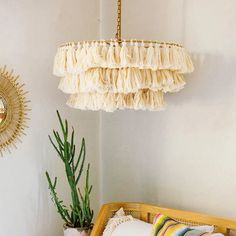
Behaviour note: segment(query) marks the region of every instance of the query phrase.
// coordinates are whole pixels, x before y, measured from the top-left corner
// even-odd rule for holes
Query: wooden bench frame
[[[230,230],[236,231],[236,221],[215,217],[209,216],[202,214],[191,212],[184,211],[180,210],[170,209],[160,207],[141,203],[130,203],[124,202],[122,203],[112,203],[103,205],[98,216],[92,232],[90,236],[101,236],[108,221],[110,217],[112,217],[116,211],[122,207],[126,213],[126,214],[130,214],[137,218],[146,222],[152,223],[153,218],[157,213],[161,213],[177,220],[185,224],[190,225],[215,225],[215,231],[221,233],[225,235],[230,235]]]

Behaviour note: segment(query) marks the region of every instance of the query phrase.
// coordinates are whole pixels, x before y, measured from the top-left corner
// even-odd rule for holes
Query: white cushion
[[[110,218],[107,224],[103,233],[103,236],[111,236],[114,230],[121,224],[127,221],[129,221],[133,220],[133,217],[130,215],[125,215],[125,213],[123,209],[124,208],[120,208],[115,214],[112,218]]]
[[[149,236],[152,234],[153,226],[153,225],[140,220],[132,220],[123,223],[116,227],[112,234],[112,236]]]
[[[209,233],[213,233],[214,231],[214,226],[206,225],[203,225],[199,226],[193,226],[189,228],[202,231]]]

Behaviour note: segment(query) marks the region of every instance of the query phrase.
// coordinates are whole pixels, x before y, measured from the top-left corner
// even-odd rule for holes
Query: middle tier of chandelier
[[[178,92],[184,87],[185,83],[184,74],[192,72],[194,68],[190,56],[180,44],[152,41],[146,41],[132,40],[126,41],[110,40],[108,41],[90,41],[74,43],[68,43],[58,48],[54,63],[54,75],[61,77],[59,87],[64,93],[71,94],[67,103],[71,107],[84,110],[98,110],[113,111],[120,109],[153,110],[153,111],[165,109],[164,94],[168,92]]]

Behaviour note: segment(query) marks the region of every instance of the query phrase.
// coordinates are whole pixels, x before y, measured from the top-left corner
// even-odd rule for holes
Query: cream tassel
[[[119,67],[120,61],[120,54],[121,50],[120,46],[118,42],[115,42],[115,59],[117,66],[118,67]]]
[[[117,79],[119,75],[117,74],[119,74],[119,70],[117,69],[112,69],[114,70],[110,70],[109,74],[110,78],[105,79],[108,81],[108,85],[107,88],[108,88],[107,92],[110,92],[115,93],[119,90],[117,90],[117,84],[116,86]],[[107,73],[106,75],[108,75]]]
[[[113,92],[114,94],[115,90],[114,92],[114,88],[116,88],[116,80],[114,80],[112,74],[112,70],[108,69],[100,69],[105,72],[103,74],[105,77],[106,78],[102,80],[105,81],[106,81],[106,85],[107,91],[105,92]]]
[[[76,62],[77,60],[76,67],[77,73],[79,73],[86,70],[87,69],[84,64],[85,64],[86,56],[87,56],[86,52],[86,48],[85,43],[82,45],[79,44],[79,46],[76,53]]]
[[[144,91],[138,91],[138,92],[134,94],[134,105],[133,103],[130,107],[130,109],[132,109],[132,105],[135,110],[143,110],[144,104],[143,94],[142,92]]]
[[[179,68],[178,72],[180,73],[184,73],[186,70],[186,64],[185,57],[185,53],[183,48],[179,48],[177,49],[178,53],[179,63]]]
[[[95,67],[99,67],[100,66],[102,62],[101,53],[101,48],[99,43],[97,42],[95,42],[93,49],[93,57],[94,65]]]
[[[78,77],[79,83],[78,83],[79,85],[78,92],[82,92],[82,93],[87,91],[90,90],[90,89],[87,84],[86,75],[85,77],[85,72],[81,72]]]
[[[63,92],[67,94],[71,94],[78,93],[79,91],[79,81],[77,77],[78,76],[66,76],[68,77],[64,77],[60,79],[60,84],[59,82],[58,89],[59,89]]]
[[[121,67],[128,67],[130,64],[130,57],[128,49],[127,44],[126,42],[123,42],[122,45],[120,52],[120,61]]]
[[[117,109],[123,110],[124,109],[128,106],[129,101],[128,101],[127,97],[125,97],[122,93],[118,93],[116,98],[117,104]]]
[[[116,68],[117,66],[115,56],[115,47],[113,43],[111,42],[108,50],[107,57],[107,67],[110,68]]]
[[[107,60],[107,54],[108,50],[107,47],[106,42],[104,42],[102,43],[101,54],[101,67],[106,67],[107,63],[106,64]]]
[[[110,73],[108,78],[106,75],[106,71],[109,71],[107,70],[96,70],[98,71],[96,75],[97,75],[96,80],[96,85],[95,85],[93,90],[91,91],[97,91],[99,93],[105,93],[109,92],[110,87],[109,84],[110,86],[110,81],[109,81],[111,77],[111,71],[108,73]]]
[[[67,54],[67,73],[72,74],[76,73],[75,72],[76,59],[76,55],[75,46],[73,43],[72,45],[68,47]]]
[[[146,110],[157,111],[162,110],[166,107],[165,106],[163,98],[163,93],[161,92],[156,92],[149,90],[144,90],[140,91],[134,95],[134,99],[135,109],[140,110]]]
[[[117,85],[116,88],[113,88],[114,93],[115,92],[122,93],[124,91],[125,83],[126,74],[127,70],[121,69],[118,70],[118,75],[116,85]]]
[[[184,77],[178,74],[177,75],[174,80],[174,84],[170,92],[178,92],[183,89],[186,83]]]
[[[191,59],[187,52],[186,52],[184,48],[180,48],[182,49],[179,49],[180,63],[182,65],[180,70],[179,72],[183,74],[186,73],[190,73],[194,71],[194,67]]]
[[[81,72],[80,65],[80,64],[82,60],[81,55],[80,57],[82,47],[80,43],[78,41],[77,46],[77,48],[75,54],[76,59],[75,70],[75,74],[79,74]]]
[[[152,70],[151,73],[152,81],[152,85],[151,83],[150,89],[154,90],[155,91],[160,90],[162,89],[161,85],[158,80],[158,73],[156,71]]]
[[[63,48],[59,48],[57,51],[54,61],[53,74],[59,77],[62,77],[66,75],[66,61],[67,47],[61,47]]]
[[[131,40],[130,44],[128,46],[128,52],[129,58],[129,62],[127,66],[127,67],[132,68],[133,66],[133,62],[134,48],[134,42]]]
[[[176,46],[174,46],[169,49],[170,61],[170,70],[175,70],[179,71],[181,67],[180,66],[180,60],[178,50]]]
[[[90,45],[87,41],[87,43],[85,43],[85,57],[83,59],[84,71],[88,70],[89,68],[93,68],[95,67],[93,54],[94,43],[93,41]]]
[[[142,88],[142,76],[141,71],[134,68],[130,68],[132,76],[132,92],[136,92],[136,90],[138,90]]]
[[[156,70],[162,68],[163,66],[162,67],[161,56],[160,46],[159,44],[155,44],[155,48],[154,51],[155,51],[154,56],[154,60],[156,67],[155,65],[153,69]]]
[[[138,68],[140,64],[139,48],[139,46],[138,42],[135,42],[134,45],[132,57],[132,63],[133,67],[137,67]]]
[[[167,45],[163,45],[161,48],[161,52],[162,64],[162,69],[169,69],[170,67],[170,62],[169,51],[169,47]]]
[[[103,100],[102,105],[100,109],[101,109],[107,112],[111,112],[115,111],[118,107],[117,106],[117,101],[116,97],[118,97],[112,93],[107,93],[106,95],[101,98]]]
[[[88,42],[86,43],[85,44],[85,57],[82,59],[84,59],[83,62],[83,71],[87,71],[89,68],[93,68],[95,67],[93,59],[93,49],[92,51],[94,44],[95,43],[89,44]]]
[[[100,70],[100,75],[105,79],[102,79],[103,85],[104,87],[105,85],[105,90],[104,88],[102,93],[108,93],[113,88],[112,84],[115,82],[111,81],[111,76],[105,76],[107,75],[107,71],[110,71],[108,70]],[[112,73],[110,72],[112,71],[108,72],[108,75]]]
[[[139,59],[140,59],[139,63],[139,67],[140,69],[144,69],[145,67],[146,54],[146,50],[144,42],[142,42],[139,49]]]
[[[151,70],[146,70],[148,69],[144,70],[145,72],[145,79],[146,77],[145,82],[145,88],[150,88],[152,85],[152,79]]]
[[[154,53],[155,53],[154,49],[153,44],[150,43],[148,49],[147,48],[147,53],[145,61],[145,67],[148,68],[155,69],[154,62]]]
[[[128,69],[123,69],[123,74],[126,70],[126,76],[124,80],[124,86],[123,91],[120,92],[127,94],[130,93],[134,93],[140,89],[141,87],[141,83],[140,76],[141,78],[140,71],[134,68],[126,68]]]
[[[126,72],[126,75],[125,80],[123,77],[124,82],[123,93],[127,93],[126,94],[130,92],[134,92],[132,91],[131,80],[132,80],[131,75],[131,69],[129,68],[125,69],[127,70],[123,70],[121,71]]]
[[[152,106],[151,106],[148,108],[152,111],[158,111],[165,110],[166,105],[164,101],[164,97],[162,92],[157,92],[149,91],[153,100]]]
[[[162,85],[162,89],[164,93],[169,92],[171,91],[171,87],[173,86],[174,81],[173,79],[167,71],[163,71],[163,76]]]
[[[135,94],[131,93],[130,93],[125,96],[122,94],[123,98],[124,96],[125,103],[125,107],[124,105],[123,109],[128,109],[126,108],[131,109],[135,107],[135,103],[134,98]]]
[[[100,94],[101,90],[102,92],[104,88],[105,87],[103,83],[101,82],[103,82],[100,76],[100,70],[96,69],[92,70],[91,76],[89,80],[85,77],[85,81],[87,86],[85,87],[87,87],[87,91],[91,90],[92,91],[96,89]],[[86,75],[86,72],[85,73]]]

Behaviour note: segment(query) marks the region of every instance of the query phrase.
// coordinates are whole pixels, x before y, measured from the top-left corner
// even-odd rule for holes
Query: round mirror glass
[[[3,124],[6,118],[7,114],[7,106],[6,102],[4,98],[0,96],[0,126]]]

